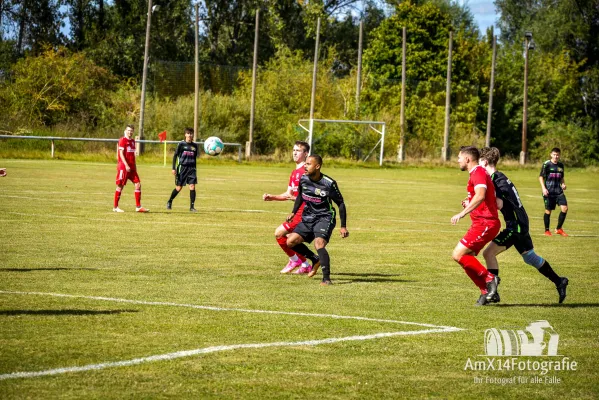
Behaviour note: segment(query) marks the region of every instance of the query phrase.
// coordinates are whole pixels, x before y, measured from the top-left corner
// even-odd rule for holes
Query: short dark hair
[[[322,166],[323,164],[323,160],[321,156],[316,154],[313,154],[308,157],[309,158],[313,158],[316,162],[318,165]]]
[[[133,124],[129,124],[125,126],[127,127],[125,128],[130,128],[134,130],[135,128]]]
[[[500,150],[495,147],[483,147],[480,151],[480,159],[485,160],[490,164],[488,165],[496,166],[499,160],[500,156]]]
[[[551,153],[556,152],[556,153],[560,153],[561,155],[561,151],[560,148],[554,147],[551,151]]]
[[[298,141],[295,142],[295,145],[301,146],[303,147],[305,152],[309,152],[310,150],[310,146],[307,142],[298,140]]]
[[[189,127],[187,127],[184,129],[184,133],[186,134],[189,133],[193,135],[194,133],[194,129]]]
[[[460,149],[460,153],[464,153],[469,155],[472,159],[472,161],[478,161],[480,156],[479,150],[476,147],[472,146],[462,146]]]

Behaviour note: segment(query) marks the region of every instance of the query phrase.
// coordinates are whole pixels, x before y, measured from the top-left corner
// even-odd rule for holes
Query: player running
[[[564,167],[563,163],[559,162],[561,151],[558,147],[552,149],[551,154],[551,159],[544,162],[540,174],[539,179],[542,189],[545,207],[544,222],[546,236],[551,236],[550,225],[550,217],[552,210],[555,210],[556,204],[560,206],[561,210],[558,218],[558,222],[555,233],[564,236],[569,236],[563,231],[562,227],[565,220],[568,209],[567,201],[564,192],[566,185],[564,179]]]
[[[118,145],[116,188],[114,199],[114,204],[113,211],[121,213],[125,211],[118,207],[122,191],[128,180],[131,180],[135,186],[135,190],[136,212],[146,213],[150,210],[141,206],[141,183],[136,169],[135,152],[136,148],[135,141],[132,137],[134,130],[134,125],[127,125],[123,137],[119,140]]]
[[[494,147],[481,149],[479,163],[490,174],[495,188],[497,199],[497,205],[501,212],[507,226],[489,245],[483,252],[487,267],[490,272],[497,276],[499,267],[496,256],[513,246],[521,255],[525,263],[533,266],[543,275],[554,283],[557,289],[559,297],[559,303],[563,302],[566,297],[566,290],[568,283],[568,279],[557,275],[548,262],[535,253],[533,243],[529,231],[529,220],[515,186],[502,172],[497,171],[496,166],[500,157],[500,151]],[[486,297],[488,301],[499,302],[500,298],[497,292],[493,298]]]
[[[194,130],[186,127],[184,131],[185,137],[183,141],[179,142],[172,161],[172,172],[175,177],[175,186],[166,205],[167,210],[172,210],[172,202],[186,184],[189,184],[190,196],[190,212],[198,212],[194,207],[196,196],[195,186],[197,182],[196,160],[198,156],[198,145],[193,140]]]
[[[490,272],[476,259],[476,255],[482,250],[487,243],[497,236],[501,226],[498,216],[496,203],[494,186],[489,175],[478,163],[479,159],[479,150],[472,146],[464,146],[459,150],[458,163],[462,171],[468,170],[470,176],[467,186],[468,197],[462,203],[464,210],[452,217],[451,222],[454,226],[462,218],[468,214],[471,216],[472,224],[464,237],[458,243],[452,253],[453,259],[461,265],[469,277],[480,289],[481,295],[475,305],[484,307],[488,302],[487,298],[491,298],[496,294],[499,278]]]
[[[342,238],[348,237],[349,233],[346,227],[346,209],[344,201],[337,184],[333,179],[321,173],[322,159],[319,155],[311,155],[306,159],[305,168],[306,174],[301,177],[299,184],[297,197],[291,214],[287,217],[287,221],[293,221],[302,204],[305,204],[301,221],[287,239],[287,245],[307,257],[312,259],[314,255],[302,242],[313,242],[319,256],[319,262],[314,263],[312,271],[307,276],[313,277],[321,265],[323,276],[321,285],[328,285],[332,284],[330,277],[330,258],[326,248],[336,223],[336,211],[332,205],[332,201],[338,205],[341,224],[340,233]]]
[[[312,266],[308,263],[303,255],[297,253],[287,245],[287,237],[301,221],[304,206],[303,203],[292,221],[281,224],[275,231],[275,239],[283,251],[288,255],[289,259],[288,264],[279,272],[283,274],[292,273],[295,269],[299,267],[293,274],[307,274],[312,270]],[[296,164],[296,169],[292,171],[289,181],[287,191],[279,195],[263,194],[263,201],[285,201],[290,200],[295,201],[298,193],[298,189],[300,178],[305,173],[304,165],[309,152],[310,146],[308,143],[301,141],[296,141],[293,147],[293,159]]]

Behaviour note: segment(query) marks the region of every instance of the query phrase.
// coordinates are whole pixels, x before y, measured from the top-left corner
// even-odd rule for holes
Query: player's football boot
[[[556,285],[559,297],[559,303],[562,304],[566,297],[566,289],[568,285],[569,281],[566,277],[562,277],[559,285]]]
[[[490,303],[499,303],[500,301],[500,296],[498,292],[496,292],[490,300],[487,301]]]
[[[564,232],[563,229],[560,228],[555,230],[555,234],[560,235],[565,237],[570,236]]]
[[[150,210],[143,207],[136,207],[136,212],[142,213],[146,213],[150,211]]]
[[[552,236],[551,232],[549,230],[545,230],[544,235],[547,236]]]
[[[118,207],[114,207],[116,208],[113,208],[113,212],[121,213],[126,212]]]
[[[167,210],[171,210],[172,208],[172,204],[170,201],[166,203],[166,208]]]
[[[494,275],[492,279],[486,283],[487,294],[486,297],[487,301],[490,301],[497,292],[497,288],[500,282],[500,278],[499,277]]]
[[[313,264],[312,269],[308,274],[307,276],[311,278],[317,273],[320,267],[320,261],[318,260]]]
[[[295,269],[301,266],[302,262],[299,258],[295,261],[289,260],[288,264],[279,272],[282,274],[286,274],[290,273]]]
[[[481,295],[475,304],[475,306],[483,306],[487,305],[488,301],[487,300],[487,294],[481,294]]]
[[[322,286],[326,286],[333,285],[332,281],[329,279],[323,279],[320,284]]]
[[[312,270],[312,266],[311,266],[307,263],[303,263],[301,267],[292,273],[295,274],[307,274]]]
[[[195,213],[198,211],[194,208],[192,206],[190,209],[190,212]]]

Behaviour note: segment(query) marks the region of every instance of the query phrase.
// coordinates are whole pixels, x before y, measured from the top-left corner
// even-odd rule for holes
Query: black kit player
[[[195,184],[197,184],[196,160],[198,156],[198,146],[193,140],[194,130],[191,128],[185,128],[185,139],[179,143],[173,157],[172,168],[172,172],[175,177],[175,188],[172,192],[166,206],[167,209],[172,209],[172,202],[186,184],[189,184],[190,194],[190,212],[196,212],[194,205],[196,197]]]
[[[302,215],[302,220],[287,238],[287,245],[297,252],[312,260],[314,265],[308,276],[313,277],[321,265],[323,276],[321,285],[332,285],[330,278],[330,258],[326,246],[330,240],[331,235],[336,224],[336,211],[331,202],[336,203],[338,207],[341,227],[340,234],[342,238],[348,237],[349,233],[346,227],[346,209],[344,201],[336,181],[321,172],[323,162],[321,157],[317,155],[312,155],[307,158],[305,165],[306,174],[302,176],[299,183],[298,192],[292,213],[287,217],[287,221],[292,221],[300,206],[305,203]],[[313,242],[320,259],[315,259],[313,252],[307,248],[303,242]]]
[[[548,262],[535,253],[533,243],[529,231],[529,220],[516,188],[506,175],[496,169],[500,156],[499,150],[494,147],[486,147],[480,150],[479,164],[490,174],[495,188],[497,205],[502,214],[505,221],[506,227],[487,247],[483,253],[489,271],[497,276],[499,272],[499,268],[496,256],[513,246],[521,255],[525,263],[533,266],[543,275],[555,284],[559,297],[559,303],[563,302],[566,296],[566,290],[568,283],[568,279],[557,275]],[[500,298],[498,292],[487,301],[499,302]]]
[[[539,180],[542,188],[542,192],[545,206],[544,223],[546,236],[551,236],[550,225],[550,217],[552,210],[556,209],[556,204],[560,206],[561,211],[559,215],[555,233],[562,236],[569,236],[563,231],[562,227],[565,220],[568,209],[567,201],[564,192],[566,185],[564,179],[564,165],[559,161],[561,153],[560,149],[556,147],[552,149],[550,156],[550,160],[545,161],[541,169]]]

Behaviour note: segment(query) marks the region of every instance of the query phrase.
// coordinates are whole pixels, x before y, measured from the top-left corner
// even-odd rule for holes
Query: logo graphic
[[[326,196],[326,191],[322,190],[318,188],[315,190],[315,194],[317,195],[320,195],[322,197]]]
[[[486,355],[491,356],[556,356],[558,347],[559,335],[546,320],[541,320],[530,323],[525,330],[506,330],[493,328],[485,330],[485,347]],[[548,335],[548,341],[545,340]]]

